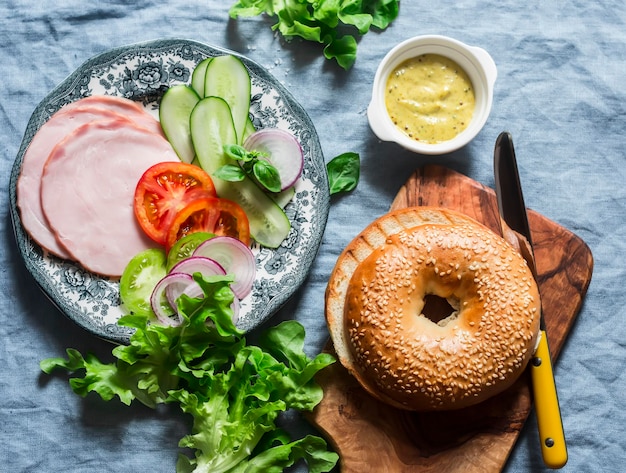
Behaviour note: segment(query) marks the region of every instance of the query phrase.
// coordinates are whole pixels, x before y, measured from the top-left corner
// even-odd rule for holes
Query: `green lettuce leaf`
[[[382,30],[386,29],[399,14],[399,1],[393,0],[371,0],[366,2],[365,10],[372,15],[372,26]]]
[[[247,472],[279,472],[303,458],[313,473],[331,471],[339,457],[328,450],[324,440],[314,435],[293,442],[275,425],[279,415],[289,409],[312,410],[323,397],[322,388],[314,381],[315,374],[335,361],[331,355],[321,354],[312,359],[304,353],[304,328],[295,321],[284,322],[262,334],[258,346],[247,344],[244,334],[233,323],[231,306],[234,296],[230,287],[233,278],[219,276],[203,278],[197,273],[194,277],[205,293],[203,298],[180,297],[177,303],[182,319],[181,325],[164,327],[151,322],[141,316],[125,316],[119,324],[135,329],[128,345],[117,346],[111,352],[117,360],[113,363],[102,363],[93,355],[83,356],[74,349],[66,350],[67,358],[50,358],[41,362],[40,367],[46,374],[60,368],[74,375],[70,379],[71,388],[82,397],[93,391],[107,401],[116,397],[129,406],[134,399],[152,408],[161,403],[177,403],[182,411],[193,418],[192,432],[179,441],[179,447],[192,449],[195,455],[191,458],[181,454],[177,463],[177,472]]]
[[[373,26],[384,31],[399,14],[399,0],[239,0],[232,5],[228,12],[231,18],[259,16],[265,14],[276,19],[276,23],[272,25],[272,30],[278,30],[287,40],[297,37],[324,45],[324,56],[328,59],[334,59],[343,69],[349,69],[355,63],[357,51],[357,36],[366,34]]]

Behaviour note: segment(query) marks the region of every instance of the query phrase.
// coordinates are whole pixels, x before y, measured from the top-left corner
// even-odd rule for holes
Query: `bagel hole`
[[[432,322],[440,326],[445,326],[450,322],[456,319],[458,316],[459,301],[453,298],[446,298],[433,294],[426,294],[424,298],[424,305],[421,314],[422,315]]]

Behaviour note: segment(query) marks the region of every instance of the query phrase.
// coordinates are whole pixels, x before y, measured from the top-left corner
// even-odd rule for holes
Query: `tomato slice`
[[[143,251],[133,257],[126,267],[121,277],[119,287],[121,300],[123,305],[130,314],[147,316],[149,318],[154,318],[155,316],[151,306],[151,294],[158,281],[166,275],[166,256],[163,249],[152,248]]]
[[[226,199],[211,197],[201,197],[192,201],[177,214],[169,229],[166,245],[168,252],[177,241],[187,235],[197,232],[208,232],[220,236],[230,236],[238,239],[246,245],[250,245],[250,233],[248,219],[243,209],[236,203]]]
[[[220,198],[218,204],[219,216],[212,233],[221,236],[228,236],[236,238],[248,246],[250,246],[251,240],[249,222],[248,218],[243,208],[236,203],[227,199]]]
[[[167,270],[168,272],[178,263],[184,259],[191,257],[196,248],[202,243],[216,235],[206,232],[194,232],[186,235],[174,243],[167,254]]]
[[[134,212],[141,227],[150,238],[160,244],[165,245],[167,241],[168,230],[180,210],[199,197],[216,196],[215,188],[211,177],[198,166],[181,162],[163,162],[151,167],[143,174],[136,187],[134,199]]]

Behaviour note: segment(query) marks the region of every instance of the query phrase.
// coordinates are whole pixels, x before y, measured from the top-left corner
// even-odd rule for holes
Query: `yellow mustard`
[[[454,61],[437,54],[425,54],[404,61],[390,74],[386,86],[385,101],[388,113],[392,121],[401,131],[414,140],[427,143],[440,143],[451,139],[463,131],[470,123],[475,107],[475,97],[471,81],[464,70]]]

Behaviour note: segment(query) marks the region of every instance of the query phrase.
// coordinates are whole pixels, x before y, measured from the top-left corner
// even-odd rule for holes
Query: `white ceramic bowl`
[[[482,48],[467,45],[455,39],[438,35],[425,35],[407,39],[390,50],[379,65],[374,80],[371,100],[367,112],[370,126],[378,138],[384,141],[395,142],[407,149],[420,154],[437,155],[452,152],[466,145],[480,132],[490,114],[493,98],[493,89],[497,74],[496,64],[489,54]],[[453,60],[466,72],[472,83],[475,95],[475,108],[472,119],[467,128],[453,138],[444,142],[431,144],[413,140],[397,128],[389,117],[385,103],[385,87],[390,73],[404,61],[423,54],[437,54]]]

